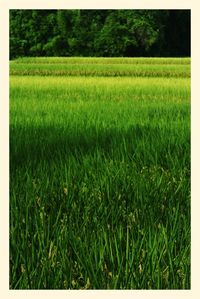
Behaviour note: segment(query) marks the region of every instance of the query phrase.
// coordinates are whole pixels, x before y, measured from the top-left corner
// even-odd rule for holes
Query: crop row
[[[173,65],[171,64],[178,65],[189,65],[190,63],[190,58],[161,58],[163,57],[147,58],[143,57],[139,58],[117,57],[113,58],[93,57],[25,57],[23,58],[19,58],[13,61],[15,63],[26,63],[31,64],[33,63],[38,65],[39,64],[73,64],[128,64],[137,64],[135,65],[140,64],[138,65],[145,64],[156,64]]]
[[[12,62],[10,66],[10,75],[30,75],[53,76],[90,76],[124,76],[147,77],[190,77],[190,65],[165,65],[157,64],[159,65],[152,64],[147,65],[143,64],[139,65],[129,64],[118,64],[120,65],[112,64],[108,65],[104,64],[66,64],[47,64],[23,63],[14,63]]]

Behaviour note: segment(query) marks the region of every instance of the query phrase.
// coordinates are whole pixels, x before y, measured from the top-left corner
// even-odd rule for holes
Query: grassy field
[[[135,59],[121,58],[27,58],[11,61],[10,75],[10,289],[190,289],[190,284],[190,59],[146,58]]]

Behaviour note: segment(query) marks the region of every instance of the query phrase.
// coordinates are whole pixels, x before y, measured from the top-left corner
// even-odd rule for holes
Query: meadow
[[[190,97],[190,58],[22,58],[10,62],[10,289],[190,289],[190,284]]]

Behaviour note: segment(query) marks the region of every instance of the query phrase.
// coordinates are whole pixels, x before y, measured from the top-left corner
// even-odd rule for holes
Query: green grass
[[[32,58],[22,58],[24,59],[19,59],[10,63],[10,75],[34,75],[53,76],[51,75],[60,76],[66,75],[75,76],[113,76],[158,77],[190,77],[190,60],[185,58],[178,59],[138,58],[137,59],[117,58],[110,59],[106,58],[60,58],[62,59],[54,58],[36,58],[35,60]]]
[[[143,58],[145,57],[140,58],[114,57],[116,58],[96,57],[43,57],[22,57],[24,58],[19,58],[13,61],[11,61],[11,64],[22,63],[29,63],[38,64],[42,63],[51,64],[57,63],[55,64],[87,64],[85,65],[92,64],[145,64],[160,64],[164,65],[175,64],[177,65],[182,64],[190,65],[190,58],[164,58],[160,57],[150,58]]]
[[[180,70],[178,65],[189,63],[188,59],[157,59],[156,63],[151,59],[63,58],[29,58],[11,62],[10,91],[10,289],[190,289],[190,85],[189,72],[180,78],[173,75],[158,75],[160,69],[167,72],[170,65]],[[111,65],[124,70],[128,61],[144,71],[154,64],[156,75],[140,77],[126,76],[80,76],[65,76],[55,75],[54,69],[59,70],[59,65],[65,69],[67,64],[72,73],[76,64],[82,60],[85,71],[92,66],[98,71],[97,64],[101,67],[101,72],[109,72],[106,66]],[[41,72],[48,70],[48,77],[41,75],[27,76],[23,74],[25,69],[30,74],[32,69],[39,70],[40,60],[43,61]],[[15,68],[23,72],[15,77]]]

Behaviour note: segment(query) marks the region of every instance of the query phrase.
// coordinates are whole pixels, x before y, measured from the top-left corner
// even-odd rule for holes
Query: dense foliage
[[[101,56],[106,57],[127,56],[131,57],[138,56],[190,56],[190,10],[10,10],[10,59],[22,56]]]

